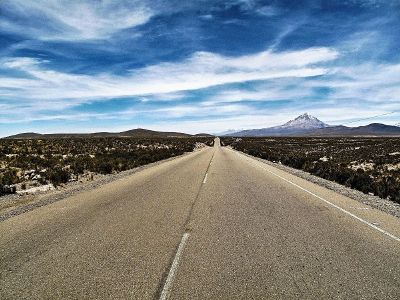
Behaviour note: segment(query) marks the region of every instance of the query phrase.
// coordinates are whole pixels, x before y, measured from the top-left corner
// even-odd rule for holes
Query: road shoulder
[[[9,198],[0,199],[1,204],[0,207],[0,222],[1,222],[10,218],[33,210],[37,208],[51,204],[65,199],[83,192],[92,190],[102,186],[125,178],[147,169],[178,159],[187,157],[202,152],[207,147],[177,156],[158,161],[132,169],[113,174],[101,176],[92,181],[80,183],[75,183],[67,186],[59,190],[52,190],[32,195],[15,195],[5,196]]]
[[[238,152],[246,156],[283,171],[301,178],[311,182],[315,184],[333,191],[337,193],[352,199],[356,201],[374,208],[389,214],[398,218],[400,218],[400,205],[392,201],[385,199],[380,198],[377,196],[366,194],[354,189],[347,187],[335,182],[327,180],[304,171],[300,170],[280,164],[269,161],[261,158],[255,157],[245,153],[229,148],[234,151]]]
[[[362,223],[376,232],[380,231],[389,237],[392,235],[397,242],[400,238],[400,233],[399,218],[351,198],[346,195],[343,195],[333,190],[320,185],[276,167],[252,156],[243,154],[244,153],[231,149],[228,150],[233,152],[238,156],[247,161],[250,165],[265,171],[277,178],[277,180],[285,181],[288,187],[304,198],[314,203],[320,203],[325,206],[331,208],[336,213],[344,216],[346,215],[357,221]]]

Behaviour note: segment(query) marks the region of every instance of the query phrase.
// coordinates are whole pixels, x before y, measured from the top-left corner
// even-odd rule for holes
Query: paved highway
[[[220,145],[218,138],[214,146],[143,170],[133,175],[7,220],[0,223],[0,299],[328,299],[400,299],[400,221],[396,218],[323,188]]]

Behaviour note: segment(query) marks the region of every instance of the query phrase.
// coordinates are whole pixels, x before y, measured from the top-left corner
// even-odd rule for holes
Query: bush
[[[14,169],[11,169],[7,170],[0,175],[0,184],[3,185],[12,185],[16,183],[18,183],[19,180],[17,176],[17,171]]]
[[[61,169],[63,168],[55,168],[49,172],[48,177],[51,183],[55,186],[57,186],[63,183],[67,183],[70,178],[70,173],[66,170]]]
[[[99,165],[98,169],[99,173],[104,174],[108,174],[112,173],[113,169],[113,167],[111,163],[107,162],[101,162]]]

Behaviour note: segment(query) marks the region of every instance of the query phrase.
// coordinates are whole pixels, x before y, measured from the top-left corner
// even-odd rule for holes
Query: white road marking
[[[186,243],[189,237],[189,233],[184,233],[175,256],[170,270],[162,291],[159,299],[162,300],[166,300],[168,297],[170,293],[173,283],[178,266],[181,255],[184,249]],[[208,172],[207,172],[203,180],[204,185],[207,181],[208,176]],[[212,160],[211,158],[208,169],[211,166]]]
[[[185,246],[189,237],[189,233],[184,233],[183,235],[177,251],[170,270],[167,278],[160,296],[159,300],[164,300],[168,299],[173,283],[179,263],[179,261]]]
[[[399,242],[400,242],[400,238],[392,234],[385,230],[378,227],[372,223],[369,222],[355,215],[354,214],[327,200],[302,187],[291,181],[281,176],[274,172],[269,170],[263,166],[257,165],[257,166],[274,175],[283,180],[304,191],[317,198],[331,206],[350,216],[359,221],[386,235],[387,236]],[[239,155],[243,155],[242,153],[236,152]],[[260,163],[262,162],[256,161]]]
[[[207,172],[204,178],[203,183],[204,184],[205,184],[207,180],[208,174]]]
[[[368,210],[371,208],[367,207],[349,207],[353,209],[364,210]]]

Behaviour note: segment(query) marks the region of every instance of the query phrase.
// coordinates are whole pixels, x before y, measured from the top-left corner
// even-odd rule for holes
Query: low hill
[[[188,137],[192,135],[184,133],[176,132],[165,132],[149,130],[147,129],[138,128],[136,129],[130,130],[118,133],[118,136],[137,137]]]
[[[22,133],[15,135],[7,137],[7,138],[11,138],[26,139],[33,139],[40,138],[44,135],[37,133],[32,132],[28,132],[26,133]]]
[[[214,135],[206,133],[198,133],[200,134],[195,134],[195,136],[200,137],[213,137]]]
[[[309,133],[308,135],[313,136],[400,136],[400,127],[382,124],[380,123],[373,123],[368,125],[355,127],[338,126],[334,126],[326,128],[319,129]]]
[[[83,138],[106,137],[189,137],[193,135],[177,132],[168,132],[156,131],[140,128],[130,130],[121,132],[107,132],[85,133],[74,133],[70,134],[66,133],[46,134],[34,133],[35,132],[24,133],[13,135],[6,137],[6,139],[36,139],[59,138]]]

